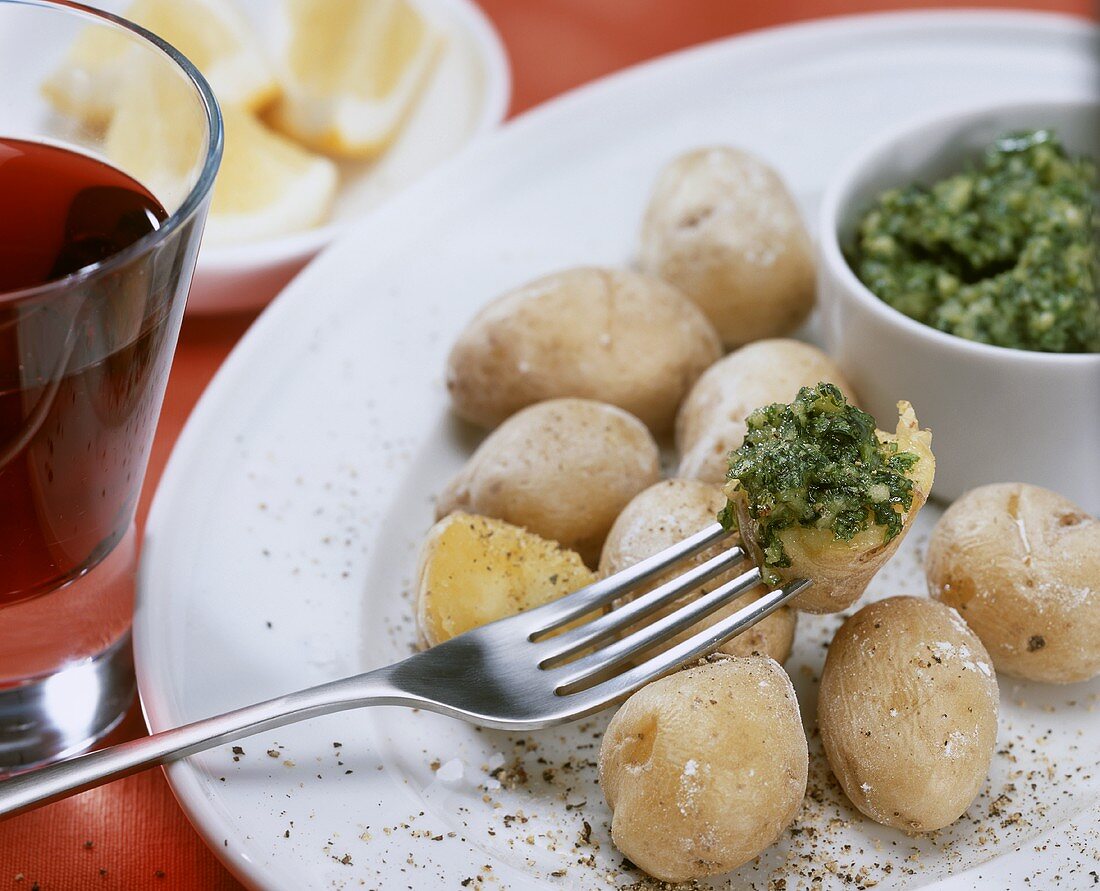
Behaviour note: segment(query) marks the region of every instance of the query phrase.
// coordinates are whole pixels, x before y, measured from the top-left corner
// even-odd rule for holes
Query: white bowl
[[[340,185],[331,219],[323,226],[273,239],[238,245],[203,244],[186,309],[193,313],[224,313],[258,308],[268,303],[311,258],[353,222],[429,170],[451,157],[477,136],[496,127],[505,117],[509,103],[511,80],[506,54],[495,28],[473,0],[417,0],[419,4],[447,35],[447,45],[425,90],[394,144],[375,162],[340,162]],[[240,5],[263,40],[271,31],[271,0],[244,0]]]
[[[892,131],[857,154],[827,188],[820,214],[820,291],[828,345],[864,407],[887,425],[899,398],[911,401],[923,426],[932,428],[937,470],[933,496],[951,501],[972,487],[994,482],[1023,481],[1056,490],[1094,514],[1100,511],[1100,354],[1054,354],[984,345],[938,331],[906,316],[875,296],[856,276],[843,255],[864,212],[882,190],[916,181],[931,182],[958,171],[1005,131],[1052,126],[1071,151],[1100,159],[1100,107],[1095,102],[1058,100],[1008,104],[954,112]]]

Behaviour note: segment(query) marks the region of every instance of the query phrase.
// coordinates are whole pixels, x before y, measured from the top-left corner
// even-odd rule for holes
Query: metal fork
[[[725,539],[730,533],[717,523],[633,566],[550,603],[473,630],[396,663],[358,675],[314,687],[84,755],[0,781],[0,816],[12,815],[126,775],[258,733],[317,716],[371,705],[398,705],[426,709],[483,726],[513,730],[544,728],[584,717],[615,703],[650,681],[709,652],[783,605],[811,583],[804,579],[770,591],[747,606],[663,652],[651,656],[647,651],[690,627],[760,582],[760,571],[754,567],[726,583],[640,628],[638,623],[701,584],[733,568],[747,556],[740,547],[731,547],[626,603],[554,636],[553,632],[607,606],[686,559]]]

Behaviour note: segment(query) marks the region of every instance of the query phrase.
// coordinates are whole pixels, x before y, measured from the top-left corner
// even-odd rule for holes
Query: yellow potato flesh
[[[417,616],[421,641],[430,647],[477,627],[558,599],[595,581],[596,575],[586,567],[578,554],[505,521],[458,512],[445,517],[433,527],[423,548],[417,587]]]

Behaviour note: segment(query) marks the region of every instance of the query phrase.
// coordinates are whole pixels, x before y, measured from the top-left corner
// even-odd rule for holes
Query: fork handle
[[[393,665],[372,672],[324,684],[93,752],[0,780],[0,818],[10,816],[128,775],[258,733],[313,717],[367,705],[418,705],[420,698],[397,689],[390,681]]]

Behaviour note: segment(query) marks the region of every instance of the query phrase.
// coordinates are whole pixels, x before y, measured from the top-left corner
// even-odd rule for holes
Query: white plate
[[[1092,28],[1067,18],[1007,13],[921,13],[831,20],[723,41],[635,69],[556,101],[510,125],[375,214],[310,266],[262,317],[222,369],[185,429],[164,477],[148,524],[135,632],[139,681],[151,727],[158,729],[381,664],[408,653],[414,637],[408,591],[419,540],[431,522],[431,499],[469,452],[473,436],[449,418],[441,371],[448,344],[477,307],[507,287],[557,267],[589,262],[620,263],[632,258],[640,215],[657,168],[682,149],[710,142],[740,143],[772,161],[791,183],[810,219],[826,179],[852,147],[879,130],[936,104],[1033,95],[1077,97],[1093,89]],[[595,888],[632,881],[609,842],[607,814],[591,769],[602,721],[518,738],[419,713],[387,709],[332,716],[245,741],[238,761],[226,747],[174,765],[168,771],[173,788],[198,830],[238,877],[253,887],[448,887],[533,887]],[[768,888],[769,877],[786,878],[787,886],[841,887],[862,868],[882,886],[925,885],[971,869],[949,887],[1053,887],[1089,887],[1098,840],[1100,781],[1093,731],[1100,684],[1052,689],[1004,680],[1000,747],[988,787],[959,825],[931,837],[911,838],[860,819],[829,783],[818,755],[801,831],[739,871],[729,888]],[[812,728],[816,673],[837,618],[804,616],[790,669]],[[923,591],[920,555],[938,509],[930,506],[897,557],[874,583],[873,596]],[[516,790],[487,789],[494,752],[524,763],[530,782]],[[463,761],[468,781],[448,786],[435,781],[431,763]],[[591,825],[591,843],[574,847],[585,820]]]

